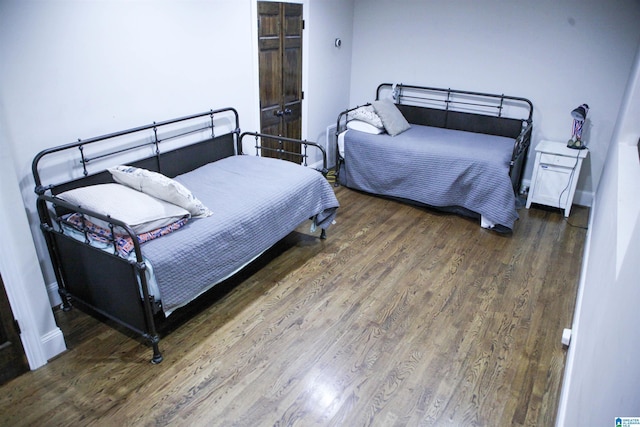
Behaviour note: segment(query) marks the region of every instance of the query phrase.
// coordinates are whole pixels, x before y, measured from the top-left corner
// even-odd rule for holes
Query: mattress
[[[483,222],[511,230],[518,217],[515,197],[509,175],[509,170],[514,140],[504,137],[418,125],[413,125],[410,129],[394,137],[384,134],[376,135],[350,130],[344,134],[344,169],[340,174],[341,183],[347,187],[375,194],[408,200],[436,207],[447,208],[461,208],[482,217]]]
[[[184,185],[213,212],[212,216],[192,219],[178,231],[146,243],[142,247],[144,257],[152,266],[165,314],[169,314],[236,272],[284,237],[306,220],[313,218],[312,226],[327,229],[333,221],[339,205],[331,186],[322,175],[315,170],[288,162],[275,159],[241,155],[229,157],[206,165],[174,179]]]

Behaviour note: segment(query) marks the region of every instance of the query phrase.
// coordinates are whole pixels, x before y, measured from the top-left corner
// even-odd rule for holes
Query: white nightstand
[[[589,153],[587,149],[580,150],[568,148],[564,142],[543,141],[536,146],[536,159],[526,205],[526,209],[530,207],[533,202],[559,208],[564,210],[565,217],[569,216],[582,163]]]

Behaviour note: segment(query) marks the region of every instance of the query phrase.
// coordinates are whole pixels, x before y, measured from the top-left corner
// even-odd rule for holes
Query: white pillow
[[[166,226],[182,218],[191,216],[188,211],[176,205],[153,197],[120,184],[110,183],[81,187],[58,194],[57,197],[75,205],[105,215],[109,215],[114,218],[125,222],[138,234]],[[98,226],[109,229],[108,223],[92,217],[91,221]]]
[[[352,120],[347,123],[347,128],[350,129],[367,133],[372,134],[380,134],[384,132],[384,130],[376,127],[366,122],[358,120]]]
[[[375,111],[373,105],[369,105],[360,107],[348,113],[348,117],[352,119],[366,122],[380,129],[385,129],[382,121],[378,114]]]
[[[183,185],[178,182],[159,173],[140,168],[122,165],[108,169],[115,181],[152,196],[184,208],[190,212],[193,217],[206,217],[212,215],[212,212]]]

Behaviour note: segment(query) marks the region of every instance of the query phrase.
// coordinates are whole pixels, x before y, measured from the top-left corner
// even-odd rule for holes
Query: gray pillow
[[[394,103],[387,99],[381,99],[383,100],[374,101],[372,104],[376,112],[382,121],[386,130],[389,135],[394,136],[399,134],[409,129],[410,125]]]

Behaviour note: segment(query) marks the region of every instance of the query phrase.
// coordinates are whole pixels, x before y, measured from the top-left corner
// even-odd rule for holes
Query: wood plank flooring
[[[308,233],[308,223],[300,227],[239,276],[216,289],[171,329],[159,343],[166,359],[158,366],[150,365],[151,350],[146,345],[78,311],[55,313],[70,349],[39,370],[25,374],[0,388],[0,425],[49,425],[120,426],[136,425],[243,426],[549,426],[554,424],[566,353],[561,344],[562,328],[570,327],[586,230],[566,223],[559,210],[522,209],[512,236],[504,236],[480,228],[478,222],[454,215],[443,214],[339,188],[335,191],[342,205],[335,223],[324,242]],[[583,227],[587,225],[588,209],[574,206],[570,221]]]

